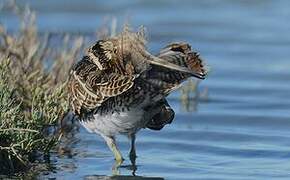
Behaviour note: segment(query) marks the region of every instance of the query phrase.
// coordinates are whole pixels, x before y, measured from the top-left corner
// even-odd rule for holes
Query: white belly
[[[118,134],[130,134],[135,133],[145,126],[150,118],[146,118],[144,111],[141,109],[135,109],[131,108],[130,111],[119,112],[115,112],[112,114],[110,113],[101,115],[99,114],[95,114],[93,118],[87,121],[81,121],[81,124],[90,132],[94,132],[100,134],[102,134],[108,136],[114,136]]]

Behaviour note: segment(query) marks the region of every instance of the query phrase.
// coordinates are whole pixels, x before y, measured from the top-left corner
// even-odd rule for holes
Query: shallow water
[[[136,174],[138,179],[152,178],[163,179],[290,179],[290,173],[290,62],[290,1],[282,0],[240,0],[232,1],[228,0],[180,1],[176,0],[162,1],[132,1],[128,0],[116,1],[105,1],[57,0],[42,2],[35,0],[28,1],[37,12],[39,28],[41,32],[47,31],[81,33],[88,35],[94,34],[96,28],[103,23],[104,17],[117,17],[119,25],[128,20],[133,27],[145,25],[149,33],[149,49],[155,52],[167,43],[173,41],[187,41],[192,44],[193,48],[199,51],[210,67],[211,71],[207,79],[201,82],[199,88],[202,93],[207,88],[209,93],[207,98],[194,103],[194,112],[186,112],[180,103],[178,91],[171,95],[169,101],[176,111],[176,117],[173,123],[159,132],[143,130],[137,135],[137,169]],[[112,174],[112,168],[114,161],[111,153],[101,138],[80,128],[79,132],[67,141],[71,152],[69,156],[53,154],[52,161],[54,172],[39,178],[75,179],[105,179]],[[0,13],[1,22],[8,26],[8,31],[14,31],[17,20],[6,12]],[[129,143],[125,137],[119,137],[119,145],[121,150],[125,156],[129,149]],[[129,166],[120,168],[121,175],[118,179],[127,179],[132,173]],[[127,156],[124,165],[131,165]],[[95,39],[88,38],[92,43]]]

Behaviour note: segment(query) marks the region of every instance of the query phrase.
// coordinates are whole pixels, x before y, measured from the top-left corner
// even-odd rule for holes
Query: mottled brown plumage
[[[98,41],[88,49],[83,59],[76,64],[72,69],[69,83],[70,103],[75,114],[79,116],[83,124],[89,131],[93,131],[102,135],[115,155],[116,159],[120,160],[121,156],[114,142],[114,136],[117,134],[126,134],[132,138],[132,152],[134,148],[135,133],[142,128],[147,128],[155,130],[159,130],[172,121],[174,116],[174,112],[168,104],[165,98],[171,92],[180,86],[183,81],[192,76],[203,79],[207,73],[204,67],[203,62],[197,53],[192,51],[190,45],[186,43],[173,43],[168,45],[155,57],[146,50],[146,43],[143,31],[136,33],[126,30],[115,37]]]

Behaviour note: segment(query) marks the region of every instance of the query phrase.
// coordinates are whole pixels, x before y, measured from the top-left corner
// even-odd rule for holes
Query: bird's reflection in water
[[[164,178],[160,177],[148,177],[136,176],[120,175],[112,176],[96,175],[89,175],[91,176],[87,176],[83,179],[88,180],[164,180]]]
[[[155,180],[162,180],[165,178],[157,177],[150,177],[134,176],[107,176],[97,175],[93,175],[91,176],[87,176],[83,179],[88,180],[152,180],[150,179]]]
[[[100,175],[89,175],[84,177],[85,180],[164,180],[164,178],[160,177],[149,177],[137,176],[136,174],[137,168],[136,161],[136,157],[130,157],[130,160],[131,164],[129,165],[124,165],[118,166],[117,162],[114,163],[112,167],[112,176]],[[132,175],[121,175],[121,174],[120,170],[124,168],[131,171],[132,171]]]
[[[148,180],[162,180],[165,178],[157,177],[150,177],[134,176],[106,176],[94,175],[92,176],[87,176],[83,179],[88,180],[145,180],[143,179]]]

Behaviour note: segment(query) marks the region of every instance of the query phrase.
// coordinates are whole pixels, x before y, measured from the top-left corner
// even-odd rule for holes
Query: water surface
[[[30,0],[31,7],[37,11],[38,23],[40,32],[50,31],[59,32],[81,33],[86,35],[89,43],[94,42],[93,35],[97,27],[104,23],[104,18],[116,17],[120,26],[127,20],[135,28],[144,24],[148,29],[149,49],[155,52],[167,43],[174,41],[188,41],[194,49],[198,50],[209,66],[211,70],[207,79],[200,83],[199,89],[201,93],[207,88],[209,93],[206,99],[202,98],[195,102],[194,112],[186,112],[179,101],[179,92],[175,92],[169,97],[169,101],[176,111],[176,117],[173,123],[159,132],[143,130],[137,135],[137,171],[138,179],[149,179],[153,177],[159,179],[290,179],[290,171],[290,51],[290,1],[280,0],[238,0],[234,1],[226,0],[180,1],[176,0],[162,1],[151,0],[147,1],[137,0],[108,1],[56,0],[44,1]],[[70,155],[63,155],[53,154],[52,161],[54,172],[40,178],[75,179],[104,179],[112,174],[111,169],[114,161],[111,153],[101,138],[94,134],[90,134],[82,128],[68,141],[68,147],[72,149]],[[17,20],[7,12],[0,13],[1,22],[8,26],[8,31],[15,31]],[[125,156],[129,149],[129,143],[125,137],[119,137],[119,145],[121,150]],[[123,179],[127,179],[133,171],[125,167],[120,169]],[[131,165],[127,156],[124,165]]]

